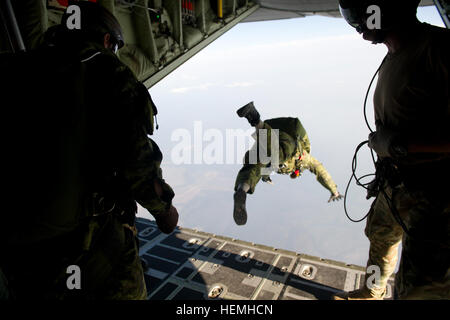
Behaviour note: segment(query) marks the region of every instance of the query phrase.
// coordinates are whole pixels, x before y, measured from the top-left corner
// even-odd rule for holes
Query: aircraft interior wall
[[[125,46],[119,50],[118,57],[132,69],[140,81],[144,81],[159,72],[176,59],[183,55],[217,31],[223,28],[250,8],[257,5],[251,0],[118,0],[96,0],[102,5],[111,11],[117,18],[122,25],[125,41]],[[67,0],[24,0],[20,1],[12,1],[19,28],[27,50],[34,48],[39,44],[45,31],[50,27],[59,23],[63,12],[68,4]],[[0,51],[11,51],[12,49],[7,38],[7,34],[2,22],[0,33]],[[151,86],[146,82],[147,87]]]

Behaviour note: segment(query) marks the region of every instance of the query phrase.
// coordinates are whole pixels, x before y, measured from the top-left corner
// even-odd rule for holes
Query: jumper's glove
[[[262,176],[261,180],[264,182],[268,183],[272,185],[273,185],[273,182],[271,178],[269,177],[271,176]]]
[[[407,155],[407,153],[404,141],[399,134],[391,130],[384,127],[380,127],[377,131],[369,134],[369,141],[368,146],[376,152],[379,157],[386,158],[386,157],[393,158],[399,158]]]
[[[169,234],[174,231],[177,225],[179,216],[177,210],[174,206],[170,205],[169,209],[164,213],[159,214],[155,216],[155,219],[157,224],[160,231],[164,233]]]
[[[338,192],[337,192],[333,194],[332,194],[329,199],[328,202],[329,204],[332,201],[338,201],[344,197]]]

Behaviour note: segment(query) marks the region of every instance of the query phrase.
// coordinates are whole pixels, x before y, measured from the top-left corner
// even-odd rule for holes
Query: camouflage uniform
[[[450,206],[448,188],[443,187],[442,183],[450,179],[450,159],[448,154],[411,154],[399,159],[389,159],[392,172],[384,175],[383,189],[373,203],[368,216],[365,232],[370,241],[368,265],[380,266],[381,276],[379,284],[370,290],[373,296],[382,298],[388,279],[396,269],[399,244],[402,242],[402,256],[395,283],[397,296],[402,299],[450,299]],[[418,27],[414,45],[392,55],[388,55],[381,69],[374,99],[375,115],[377,127],[384,126],[413,140],[433,141],[437,138],[446,141],[450,140],[448,129],[450,109],[448,72],[450,68],[449,31],[424,24]],[[403,223],[406,230],[398,223]]]
[[[429,299],[450,298],[450,249],[449,235],[450,225],[448,217],[450,213],[450,206],[447,200],[433,198],[421,191],[411,191],[402,184],[393,188],[386,183],[384,191],[379,193],[370,210],[365,230],[366,235],[370,242],[370,248],[367,266],[374,265],[380,267],[381,272],[379,282],[369,290],[373,296],[380,297],[384,295],[388,280],[395,270],[398,259],[398,248],[403,239],[402,258],[396,278],[396,290],[398,297],[406,299]],[[395,207],[408,232],[407,235],[391,211],[391,206]]]
[[[29,99],[23,95],[15,100],[19,106],[11,112],[10,119],[19,118],[18,112],[28,114],[23,121],[37,134],[41,130],[56,138],[50,142],[68,151],[69,156],[55,163],[59,165],[66,160],[69,167],[55,174],[59,183],[55,189],[50,170],[54,169],[53,162],[45,158],[46,152],[30,144],[27,149],[17,147],[27,134],[17,130],[17,139],[6,145],[18,153],[17,161],[9,163],[15,176],[5,176],[6,180],[11,182],[13,190],[32,175],[39,177],[26,182],[32,193],[27,193],[28,201],[24,204],[21,216],[7,215],[1,231],[1,246],[0,267],[7,277],[12,296],[18,298],[145,299],[147,295],[134,224],[136,209],[136,201],[156,216],[167,212],[175,193],[163,180],[160,166],[162,155],[156,143],[148,137],[153,133],[153,120],[156,110],[147,90],[114,54],[100,45],[56,36],[56,45],[44,46],[17,64],[9,76],[29,73],[35,96]],[[77,264],[81,270],[82,290],[68,290],[66,286],[66,267]],[[27,154],[35,154],[42,151],[42,164],[51,163],[40,170],[35,170],[25,159]],[[47,200],[52,203],[48,208],[57,208],[56,213],[38,210],[41,203]],[[163,194],[160,198],[155,191],[154,181],[162,184]],[[24,195],[11,192],[12,202],[17,204]],[[47,101],[45,107],[36,112],[35,101]],[[60,119],[59,110],[72,114]],[[54,89],[52,99],[48,99],[48,92]],[[21,79],[7,79],[12,83]],[[18,90],[17,86],[11,86],[11,90]],[[51,152],[55,147],[50,146],[47,150]],[[56,134],[51,128],[58,127]]]
[[[298,170],[300,174],[306,169],[315,174],[319,183],[333,194],[338,194],[337,187],[330,175],[323,165],[316,159],[310,155],[310,142],[305,131],[298,139],[293,137],[281,129],[279,129],[279,167],[277,171],[278,174],[291,174]],[[257,184],[261,179],[266,180],[268,176],[261,176],[261,169],[268,167],[259,161],[252,163],[250,154],[258,152],[258,148],[263,148],[266,146],[260,146],[259,139],[259,130],[257,130],[256,137],[257,141],[251,150],[246,153],[244,160],[244,166],[239,172],[235,184],[235,192],[240,184],[247,183],[250,187],[248,193],[251,194],[253,193]],[[267,130],[267,156],[271,157],[271,130],[275,128],[270,127],[271,119],[265,121],[263,129]]]

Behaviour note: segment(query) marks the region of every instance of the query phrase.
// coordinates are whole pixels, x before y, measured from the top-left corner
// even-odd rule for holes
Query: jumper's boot
[[[383,300],[384,297],[386,293],[386,289],[384,292],[380,294],[375,294],[365,287],[361,288],[363,289],[360,289],[348,292],[344,292],[338,293],[332,296],[333,301],[334,300]]]
[[[237,113],[239,117],[244,117],[247,119],[251,126],[255,127],[261,122],[260,115],[256,109],[254,105],[253,101],[244,106],[237,110]]]
[[[234,194],[234,207],[233,216],[234,220],[237,225],[245,225],[247,221],[246,200],[247,191],[249,190],[249,185],[247,184],[243,184],[238,187]]]

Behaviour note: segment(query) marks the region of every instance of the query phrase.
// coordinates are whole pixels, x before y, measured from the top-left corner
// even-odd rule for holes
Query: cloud
[[[252,82],[246,81],[248,82],[233,82],[228,84],[208,83],[201,84],[197,85],[182,87],[175,88],[170,90],[171,93],[179,94],[183,94],[192,91],[204,91],[210,89],[208,88],[216,87],[237,88],[242,87],[240,88],[245,88],[257,85],[257,83],[256,82]]]
[[[308,48],[318,46],[322,46],[325,44],[331,45],[329,44],[336,44],[349,41],[352,43],[356,40],[361,40],[361,36],[357,34],[344,34],[346,35],[341,35],[308,39],[304,39],[288,41],[271,42],[264,44],[250,44],[246,46],[234,47],[217,50],[214,50],[213,58],[217,58],[217,54],[221,57],[238,57],[247,54],[254,56],[256,52],[267,55],[268,53],[272,54],[274,51],[280,53],[280,50],[291,50],[295,48]]]
[[[254,86],[257,84],[254,82],[233,82],[233,83],[225,85],[225,87],[231,88],[242,87],[247,87]]]
[[[181,77],[181,79],[190,80],[197,80],[198,78],[198,76],[194,75],[186,74],[182,74]]]
[[[182,87],[171,89],[170,92],[179,94],[186,93],[190,91],[201,90],[206,90],[211,87],[214,86],[216,86],[216,84],[210,83],[206,83],[202,84],[193,86]]]

